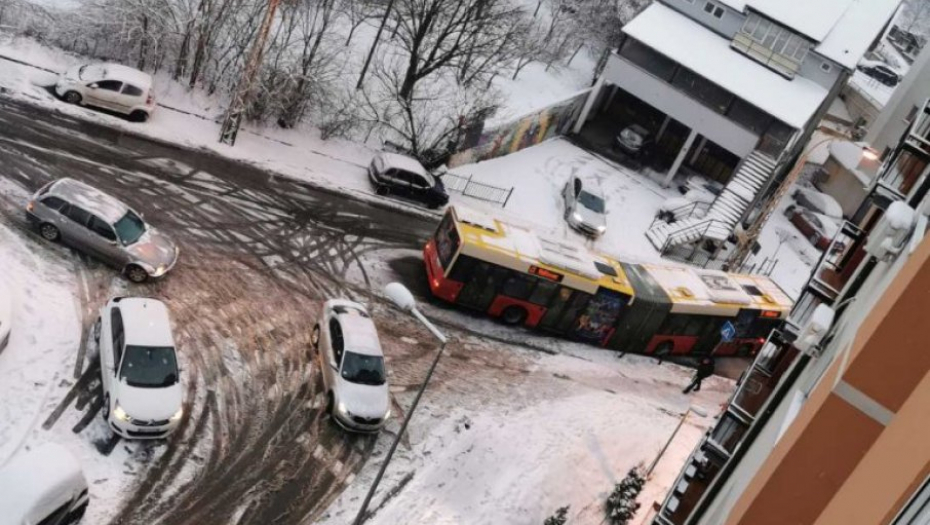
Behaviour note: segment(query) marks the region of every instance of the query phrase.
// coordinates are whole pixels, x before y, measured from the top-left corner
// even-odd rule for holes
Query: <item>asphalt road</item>
[[[120,198],[145,216],[147,221],[174,237],[181,246],[181,262],[165,279],[138,287],[129,285],[115,271],[63,247],[42,242],[25,224],[22,197],[0,192],[0,220],[32,237],[44,255],[73,260],[84,305],[85,331],[94,322],[96,309],[113,293],[128,293],[163,298],[171,309],[187,387],[185,419],[167,443],[130,444],[144,469],[111,524],[308,524],[324,510],[374,450],[375,437],[350,437],[334,427],[323,412],[321,387],[308,346],[310,329],[322,300],[340,295],[370,301],[368,259],[403,249],[420,249],[436,222],[331,194],[206,152],[183,149],[127,135],[110,128],[0,98],[0,175],[32,192],[48,181],[66,176],[85,181]],[[42,425],[51,429],[66,409],[85,413],[74,433],[101,422],[96,416],[102,407],[98,365],[84,344],[76,353],[74,387]],[[389,261],[389,266],[407,280],[422,280],[422,268],[414,257]],[[417,364],[428,362],[429,354],[400,357],[395,366]],[[107,456],[119,443],[115,438],[94,444]],[[389,340],[403,337],[390,325],[381,338]]]

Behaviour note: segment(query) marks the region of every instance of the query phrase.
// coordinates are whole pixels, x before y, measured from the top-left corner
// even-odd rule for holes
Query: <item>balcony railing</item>
[[[851,222],[845,221],[841,227],[828,248],[821,257],[801,295],[791,313],[791,322],[797,326],[803,326],[815,309],[820,304],[833,305],[841,291],[864,256],[862,245],[865,239],[864,232]]]
[[[751,36],[739,31],[734,37],[731,43],[731,47],[743,53],[780,74],[790,79],[794,78],[800,69],[801,64],[785,55],[776,52],[754,41]]]

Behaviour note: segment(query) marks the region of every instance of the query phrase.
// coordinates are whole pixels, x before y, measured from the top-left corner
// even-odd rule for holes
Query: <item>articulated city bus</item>
[[[681,267],[625,263],[568,242],[540,237],[530,229],[501,221],[489,215],[463,207],[450,207],[433,237],[423,250],[430,289],[437,298],[500,318],[506,324],[523,325],[621,351],[658,355],[755,355],[773,327],[787,317],[792,301],[769,278]]]

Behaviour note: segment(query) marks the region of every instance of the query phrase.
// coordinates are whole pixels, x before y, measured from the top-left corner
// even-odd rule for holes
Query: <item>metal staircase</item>
[[[732,233],[735,227],[762,188],[776,169],[776,160],[765,154],[755,150],[744,159],[739,169],[703,217],[692,216],[680,219],[670,224],[659,221],[654,223],[646,232],[646,236],[657,249],[664,253],[673,247],[703,240],[725,241]]]

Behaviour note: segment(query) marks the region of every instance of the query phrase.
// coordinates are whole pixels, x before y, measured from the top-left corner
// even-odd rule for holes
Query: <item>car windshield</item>
[[[603,213],[605,208],[604,200],[600,197],[582,190],[578,197],[579,202],[586,208],[597,213]]]
[[[178,383],[179,377],[175,348],[171,347],[158,347],[127,345],[120,372],[120,379],[125,379],[128,385],[136,387],[148,388],[165,387]]]
[[[364,355],[346,351],[343,360],[341,376],[347,381],[354,383],[370,385],[382,385],[386,382],[384,370],[383,358],[379,356]]]
[[[135,213],[130,210],[118,221],[114,225],[117,234],[123,245],[131,245],[138,241],[141,236],[146,232],[146,224]]]

